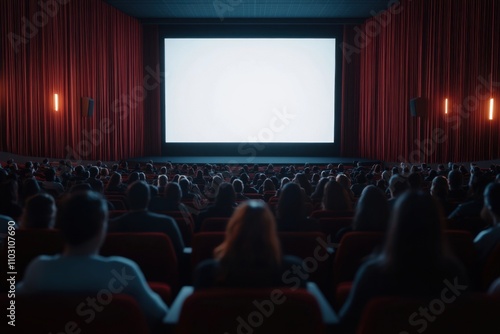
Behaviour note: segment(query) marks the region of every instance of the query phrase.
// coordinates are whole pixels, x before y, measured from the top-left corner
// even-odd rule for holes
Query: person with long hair
[[[297,263],[300,265],[300,260],[296,258],[282,255],[281,247],[277,232],[276,223],[272,213],[264,201],[257,200],[249,200],[239,205],[230,219],[226,228],[224,241],[214,251],[214,259],[202,262],[196,269],[194,279],[194,288],[205,288],[217,286],[222,287],[267,287],[284,285],[281,278],[286,269]]]
[[[349,296],[339,313],[340,321],[347,330],[353,331],[361,316],[364,308],[368,301],[378,296],[409,296],[439,298],[447,283],[455,286],[462,291],[467,290],[468,280],[462,265],[450,255],[443,234],[444,219],[439,204],[430,194],[421,192],[407,192],[399,197],[396,202],[392,214],[387,238],[382,252],[363,264],[357,273]]]
[[[230,217],[233,213],[236,206],[236,194],[234,188],[231,183],[222,182],[219,187],[217,195],[214,204],[208,207],[204,210],[199,213],[196,222],[195,231],[199,231],[204,220],[210,218]]]
[[[109,180],[105,189],[105,192],[125,192],[127,187],[126,186],[126,185],[122,183],[122,176],[120,173],[116,172],[111,175],[110,180]]]
[[[322,205],[322,209],[324,210],[340,212],[347,212],[352,211],[352,204],[346,191],[341,184],[334,180],[330,180],[325,186],[323,197]]]
[[[353,231],[386,232],[390,213],[389,207],[386,196],[382,190],[370,184],[369,186],[365,187],[362,192],[356,207],[352,225],[342,229],[336,234],[335,239],[336,242],[340,242],[343,236],[347,233]]]
[[[319,226],[316,220],[308,219],[306,210],[305,199],[307,196],[302,188],[297,183],[289,182],[283,187],[277,204],[276,213],[277,222],[279,231],[288,232],[313,231],[319,231]]]

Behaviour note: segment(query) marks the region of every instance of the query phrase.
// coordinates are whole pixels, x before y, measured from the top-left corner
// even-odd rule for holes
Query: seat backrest
[[[320,232],[280,232],[278,233],[284,255],[291,255],[296,256],[302,260],[303,270],[310,275],[308,279],[310,281],[316,282],[321,289],[325,288],[330,278],[332,262],[333,258],[327,248],[328,244],[326,235]]]
[[[488,226],[488,223],[480,217],[468,217],[464,218],[447,220],[447,228],[451,230],[461,230],[470,232],[472,234],[473,238]]]
[[[344,235],[336,252],[333,267],[333,283],[335,288],[339,282],[353,281],[356,273],[360,266],[373,251],[378,247],[382,245],[384,238],[384,234],[379,232],[349,232]]]
[[[324,218],[345,217],[351,217],[355,214],[354,213],[353,211],[339,211],[319,210],[315,210],[317,211],[313,211],[310,215],[311,218],[316,219]]]
[[[158,211],[157,213],[165,215],[172,217],[175,221],[178,227],[185,245],[187,247],[191,247],[194,227],[194,221],[192,215],[189,213],[178,211]]]
[[[211,217],[203,220],[200,230],[202,232],[224,232],[226,228],[229,218],[227,217]]]
[[[287,333],[324,333],[325,329],[318,304],[314,296],[304,289],[293,290],[288,288],[272,289],[224,289],[219,288],[196,291],[186,299],[183,306],[178,324],[175,331],[176,334],[219,333],[250,333],[254,332],[266,334]]]
[[[213,250],[224,241],[225,236],[225,232],[201,232],[194,235],[192,244],[192,248],[191,261],[193,270],[201,261],[213,258]]]
[[[431,334],[454,333],[466,334],[471,333],[500,333],[500,323],[498,319],[498,311],[500,307],[500,297],[489,296],[480,294],[456,296],[448,290],[446,299],[405,298],[399,297],[382,297],[371,300],[365,308],[356,334],[405,333],[425,333]],[[425,307],[426,315],[421,312]]]
[[[352,225],[352,222],[353,218],[351,217],[330,217],[326,218],[320,218],[319,221],[320,228],[323,233],[327,235],[330,235],[332,239],[335,238],[336,234],[342,229],[351,225]]]
[[[84,333],[103,334],[116,333],[125,334],[150,333],[149,329],[144,315],[135,300],[130,296],[122,294],[113,295],[109,298],[103,294],[103,303],[99,303],[99,297],[96,298],[98,311],[88,304],[89,294],[62,294],[21,295],[16,295],[15,302],[15,312],[16,316],[15,327],[17,333],[75,333],[80,332]],[[2,306],[7,305],[10,301],[5,293],[0,296]],[[7,328],[7,321],[2,321],[0,332],[5,333],[11,332]]]
[[[162,233],[108,233],[99,253],[104,256],[120,256],[128,258],[137,263],[148,281],[154,281],[166,283],[175,291],[179,288],[179,275],[177,258],[173,247],[170,238]]]

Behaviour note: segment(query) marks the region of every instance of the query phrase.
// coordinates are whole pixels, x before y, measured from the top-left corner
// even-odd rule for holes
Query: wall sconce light
[[[448,98],[446,98],[445,101],[445,114],[448,114]]]
[[[492,97],[490,100],[489,118],[489,120],[493,120],[494,103],[494,99]]]
[[[59,107],[58,94],[54,94],[54,110],[57,111],[59,110]]]

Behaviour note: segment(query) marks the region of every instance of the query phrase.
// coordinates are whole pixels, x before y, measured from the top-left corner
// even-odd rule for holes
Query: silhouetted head
[[[339,183],[334,180],[330,180],[325,186],[322,204],[323,209],[325,210],[341,212],[344,211],[352,211],[352,205],[348,195],[345,189]]]
[[[448,179],[449,189],[452,190],[461,190],[463,185],[463,177],[462,173],[458,170],[453,170],[448,173]]]
[[[108,211],[107,204],[103,197],[99,193],[90,191],[82,191],[71,194],[63,200],[57,214],[57,223],[66,241],[69,246],[78,246],[92,240],[96,240],[96,247],[98,248],[103,240],[106,228],[108,216]]]
[[[180,203],[181,201],[182,196],[182,192],[180,187],[178,183],[168,183],[165,188],[165,196],[168,201],[171,201],[176,203]]]
[[[233,206],[235,202],[236,198],[235,190],[234,189],[231,183],[224,182],[220,184],[216,198],[215,203],[216,206]]]
[[[232,184],[236,194],[238,194],[242,193],[244,189],[243,183],[240,179],[236,179],[234,180],[233,180]]]
[[[232,269],[249,267],[253,268],[258,267],[263,269],[276,267],[281,261],[281,251],[280,244],[277,233],[276,223],[273,214],[263,201],[253,200],[249,200],[239,205],[234,212],[227,225],[226,229],[224,242],[214,250],[215,258],[221,261],[221,266],[226,268],[226,273]]]
[[[24,207],[23,216],[22,220],[21,227],[26,228],[45,229],[54,227],[57,209],[55,203],[54,199],[51,195],[44,193],[40,193],[35,195],[28,198],[26,202]]]
[[[144,210],[148,207],[150,200],[150,187],[146,182],[142,181],[136,181],[129,185],[126,192],[127,199],[131,210]]]
[[[386,259],[389,266],[401,271],[409,271],[428,266],[435,267],[444,255],[443,224],[444,219],[438,202],[428,193],[420,192],[408,192],[402,195],[396,200],[390,222],[389,230],[385,250]]]
[[[45,177],[45,180],[51,182],[55,181],[56,172],[54,168],[50,167],[51,168],[47,168],[44,173]]]
[[[484,189],[484,206],[490,213],[496,222],[500,221],[500,183],[491,183]]]
[[[410,188],[410,186],[407,179],[399,174],[395,174],[390,178],[389,183],[389,189],[391,193],[392,198],[394,198],[398,196],[403,193]]]
[[[166,186],[168,182],[168,180],[167,176],[162,174],[158,176],[158,185],[161,186]]]
[[[353,230],[358,231],[385,231],[387,228],[389,217],[389,207],[386,196],[383,191],[373,185],[369,185],[363,189],[357,204],[353,221]]]
[[[297,183],[289,182],[283,186],[280,195],[278,202],[276,215],[278,219],[285,221],[295,221],[304,219],[306,215],[305,211],[303,190],[301,188]]]
[[[432,182],[430,191],[431,195],[442,200],[446,199],[448,195],[448,183],[447,179],[443,176],[438,176],[434,178]]]

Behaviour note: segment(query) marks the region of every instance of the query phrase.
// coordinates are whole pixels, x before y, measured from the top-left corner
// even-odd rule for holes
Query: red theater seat
[[[282,333],[316,333],[320,334],[325,332],[325,325],[317,298],[304,289],[293,290],[288,288],[271,289],[223,289],[219,288],[196,291],[184,301],[176,329],[175,334],[220,333],[267,333],[271,334]]]
[[[15,302],[16,326],[7,328],[7,320],[5,316],[0,326],[2,333],[82,333],[105,334],[115,333],[126,334],[144,334],[151,333],[146,320],[136,301],[132,297],[123,294],[113,295],[108,304],[100,304],[100,311],[96,312],[93,308],[85,303],[90,294],[75,294],[67,295],[49,294],[41,295],[16,295]],[[5,311],[11,299],[7,299],[7,293],[0,296],[2,308]]]
[[[489,334],[500,333],[500,323],[498,319],[498,311],[500,307],[500,298],[480,294],[476,295],[454,295],[449,290],[446,297],[454,300],[447,303],[441,299],[437,299],[389,297],[376,298],[366,306],[356,334],[406,333],[444,334],[442,333],[466,334],[474,333]],[[424,307],[427,313],[427,317],[422,314]]]
[[[213,218],[208,218],[204,219],[201,225],[200,231],[203,232],[224,232],[226,228],[229,218],[225,217],[211,217]]]
[[[179,287],[179,280],[178,263],[176,255],[170,240],[167,236],[161,233],[109,233],[106,238],[100,252],[104,256],[122,256],[130,259],[138,264],[147,281],[156,282],[161,282],[169,285],[175,293]]]

